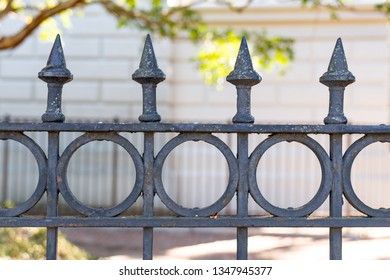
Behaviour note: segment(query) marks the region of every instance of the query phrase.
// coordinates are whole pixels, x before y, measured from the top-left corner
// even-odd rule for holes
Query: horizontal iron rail
[[[390,227],[390,218],[358,217],[345,217],[335,218],[331,217],[321,218],[298,218],[266,217],[252,217],[231,217],[209,218],[197,217],[199,218],[185,217],[163,217],[159,218],[153,217],[113,217],[55,217],[51,218],[41,217],[37,218],[23,217],[18,217],[0,218],[0,227],[135,227],[139,228],[148,227],[154,227],[169,228],[180,227],[184,228],[201,227],[214,228],[227,227],[306,227],[310,228],[347,227]]]
[[[383,134],[390,133],[390,125],[350,125],[338,124],[316,125],[296,124],[284,125],[262,124],[214,124],[192,123],[121,123],[117,124],[113,123],[10,123],[0,122],[0,131],[18,131],[22,132],[27,131],[78,132],[167,132],[178,133],[182,132],[203,133],[282,133],[305,134]]]

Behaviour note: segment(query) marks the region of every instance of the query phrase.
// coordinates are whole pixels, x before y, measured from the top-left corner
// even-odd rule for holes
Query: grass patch
[[[13,259],[26,260],[33,259],[31,260],[45,259],[46,249],[46,228],[0,228],[0,259]],[[69,241],[66,238],[63,234],[59,232],[58,239],[58,259],[75,260],[81,260],[94,259],[89,253],[73,244]]]

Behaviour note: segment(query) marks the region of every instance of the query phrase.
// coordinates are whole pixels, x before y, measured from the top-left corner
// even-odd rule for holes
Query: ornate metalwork
[[[42,122],[62,122],[65,120],[65,116],[62,114],[61,109],[62,89],[64,84],[71,81],[74,78],[70,71],[66,68],[66,64],[62,47],[61,40],[59,35],[57,35],[53,46],[47,62],[47,66],[42,69],[38,74],[39,78],[44,81],[48,84],[48,91],[47,108],[46,113],[42,115]]]
[[[79,137],[69,144],[62,154],[58,162],[57,172],[58,176],[57,181],[59,186],[59,190],[64,199],[73,209],[82,214],[88,216],[117,216],[130,207],[137,199],[141,193],[143,182],[143,164],[142,159],[137,150],[127,139],[115,133],[107,134],[87,133]],[[108,209],[102,208],[94,208],[85,205],[76,198],[70,190],[66,176],[69,162],[73,154],[84,145],[93,141],[104,141],[110,141],[119,145],[124,148],[133,160],[136,171],[136,178],[135,183],[131,192],[120,204]]]
[[[46,189],[47,165],[47,159],[45,154],[43,151],[31,138],[20,132],[0,132],[0,140],[13,140],[18,142],[28,148],[33,155],[38,165],[39,173],[38,182],[34,192],[26,201],[18,205],[14,208],[6,209],[0,209],[0,217],[5,216],[14,217],[22,214],[26,212],[38,203],[38,202],[42,197]]]
[[[250,192],[254,200],[258,203],[260,207],[264,209],[269,213],[275,216],[286,217],[303,217],[308,216],[322,205],[328,196],[331,188],[332,178],[331,164],[327,153],[320,144],[319,144],[313,139],[305,135],[278,134],[271,136],[258,145],[252,153],[250,159],[248,173]],[[284,209],[273,205],[265,199],[258,187],[256,176],[257,166],[264,153],[274,145],[284,141],[290,142],[294,141],[304,145],[314,152],[320,163],[322,176],[320,186],[317,192],[309,202],[302,206],[296,209],[292,208]]]
[[[218,138],[209,134],[182,134],[170,140],[161,150],[155,159],[154,168],[154,181],[156,190],[159,197],[166,206],[175,213],[182,216],[191,216],[195,217],[202,216],[214,216],[228,204],[234,196],[238,180],[238,169],[236,159],[228,146]],[[162,180],[162,168],[165,160],[175,147],[187,141],[203,141],[214,146],[223,154],[227,161],[229,169],[229,181],[225,191],[217,201],[211,205],[203,208],[199,208],[191,209],[180,206],[169,197],[164,188]]]
[[[234,70],[228,76],[226,80],[237,87],[237,111],[232,124],[166,123],[160,123],[161,117],[157,112],[156,85],[165,79],[165,75],[158,67],[150,36],[147,36],[139,68],[131,77],[142,85],[143,99],[143,111],[139,118],[140,123],[64,123],[65,116],[61,112],[62,85],[72,80],[72,75],[66,65],[59,35],[55,41],[46,66],[38,75],[48,86],[47,110],[42,117],[42,123],[24,123],[0,122],[0,140],[15,140],[26,146],[35,157],[39,170],[39,179],[35,191],[29,199],[11,209],[0,209],[0,227],[47,227],[47,259],[55,259],[57,254],[57,236],[59,227],[143,227],[143,259],[153,258],[153,228],[158,227],[237,227],[237,259],[246,259],[248,250],[248,227],[329,227],[330,259],[342,259],[342,227],[390,227],[390,209],[375,209],[362,202],[354,191],[351,181],[351,170],[354,159],[362,149],[375,142],[390,142],[390,125],[373,126],[349,125],[343,111],[343,100],[345,87],[356,80],[348,68],[341,40],[337,40],[327,72],[320,78],[320,82],[330,88],[329,114],[324,120],[325,125],[273,125],[253,124],[255,120],[251,114],[250,97],[251,87],[259,83],[262,78],[254,71],[246,39],[242,40]],[[96,208],[85,205],[71,193],[67,180],[67,166],[73,154],[82,146],[92,141],[111,141],[123,147],[133,160],[136,172],[135,184],[130,194],[120,203],[110,208]],[[202,208],[187,208],[177,204],[166,192],[161,176],[165,159],[179,145],[188,141],[203,141],[217,148],[227,160],[229,171],[228,184],[222,196],[209,206]],[[301,207],[284,209],[271,204],[261,193],[256,177],[259,162],[263,154],[274,145],[284,141],[301,143],[314,152],[321,166],[322,179],[318,191],[310,201]],[[48,195],[46,217],[21,216],[38,202],[44,194]],[[142,156],[129,141],[118,134],[122,132],[144,133],[144,147]],[[39,131],[48,134],[48,149],[46,155],[38,145],[24,133],[31,131]],[[63,153],[59,155],[60,134],[70,131],[86,132],[66,147]],[[155,156],[154,135],[158,133],[180,133],[168,142]],[[82,216],[67,217],[58,214],[59,194],[65,199],[66,203]],[[157,195],[163,203],[175,216],[154,217],[154,199]],[[342,212],[343,196],[365,216],[355,217],[343,217]],[[233,151],[213,133],[228,133],[237,135],[237,151]],[[248,148],[248,136],[255,133],[269,134],[268,138],[259,144],[250,155]],[[269,216],[248,216],[249,194],[265,212],[269,212]],[[141,195],[143,200],[143,213],[138,216],[119,216],[129,209]],[[344,134],[362,134],[366,135],[351,145],[343,156],[342,142]],[[237,215],[225,216],[217,215],[235,196],[237,200]],[[328,217],[317,218],[309,216],[324,203],[330,197],[330,212]],[[329,153],[317,142],[308,134],[328,134],[330,141]]]

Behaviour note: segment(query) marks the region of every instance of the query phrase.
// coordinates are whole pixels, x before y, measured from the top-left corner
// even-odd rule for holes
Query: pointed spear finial
[[[165,80],[165,75],[162,70],[158,68],[158,66],[153,47],[150,35],[148,34],[146,37],[142,55],[139,67],[132,76],[132,79],[142,84],[149,82],[154,82],[152,83],[157,84],[164,80]]]
[[[329,87],[330,96],[328,116],[324,120],[324,124],[347,124],[347,119],[344,115],[344,93],[345,87],[354,82],[355,78],[352,73],[348,69],[348,67],[341,38],[338,38],[328,67],[328,71],[323,74],[320,78],[319,81],[323,84]]]
[[[48,91],[47,108],[45,114],[42,115],[42,122],[62,122],[65,120],[65,116],[62,114],[61,109],[62,89],[64,84],[71,81],[74,78],[70,71],[66,68],[66,64],[63,50],[60,37],[61,36],[57,35],[45,67],[38,73],[38,77],[42,80],[48,84]]]
[[[241,43],[236,61],[235,66],[232,72],[227,76],[226,80],[230,83],[236,86],[237,94],[237,112],[233,119],[233,123],[254,123],[254,118],[251,114],[251,102],[250,97],[251,91],[251,87],[259,83],[262,79],[260,76],[253,68],[252,62],[248,47],[247,42],[245,37],[243,37]]]
[[[165,80],[165,75],[162,70],[158,68],[158,66],[153,47],[151,39],[149,33],[146,37],[142,55],[139,67],[132,75],[132,79],[141,84],[142,84],[143,96],[143,114],[138,117],[141,122],[157,122],[161,120],[161,116],[157,113],[156,96],[156,88],[157,84]]]
[[[236,61],[235,66],[232,72],[227,76],[226,80],[231,83],[235,85],[245,85],[252,86],[258,84],[261,80],[261,78],[257,72],[253,68],[252,62],[247,43],[245,36],[244,38],[243,36],[240,46]]]
[[[51,82],[59,82],[63,84],[72,80],[73,76],[70,71],[66,68],[66,64],[63,50],[59,33],[56,38],[47,61],[47,65],[39,72],[38,77],[42,80],[48,83]]]
[[[341,38],[338,38],[335,47],[328,67],[328,71],[320,77],[320,82],[328,86],[346,86],[354,82],[355,78],[352,73],[348,69],[348,67],[343,46]]]

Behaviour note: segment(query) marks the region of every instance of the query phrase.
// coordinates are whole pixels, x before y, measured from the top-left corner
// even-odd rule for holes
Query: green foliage
[[[0,228],[0,259],[45,259],[46,241],[46,228]],[[91,255],[69,242],[63,234],[59,232],[58,239],[58,255],[59,259],[92,259]],[[15,207],[15,203],[11,201],[6,201],[1,203],[0,204],[0,208],[11,208]]]
[[[204,79],[207,84],[212,85],[217,85],[219,89],[222,83],[234,64],[234,56],[231,54],[237,53],[240,41],[239,36],[233,32],[228,32],[225,37],[214,37],[212,33],[207,36],[205,41],[195,60],[198,64],[198,68]]]
[[[40,228],[0,228],[0,259],[22,259],[24,260],[31,259],[35,260],[40,259],[45,259],[46,237],[46,229]],[[58,258],[61,259],[93,259],[88,253],[69,242],[64,236],[63,234],[59,233],[58,240]]]
[[[197,64],[199,70],[206,84],[221,88],[224,79],[234,66],[235,58],[242,36],[246,36],[252,45],[254,66],[258,68],[271,71],[276,69],[279,73],[283,73],[283,71],[293,58],[292,39],[275,36],[269,36],[265,31],[261,32],[248,32],[244,30],[239,31],[231,29],[217,29],[209,26],[203,21],[199,12],[195,10],[190,6],[186,7],[174,7],[167,11],[162,4],[162,1],[152,0],[150,9],[140,9],[141,17],[149,19],[135,21],[128,15],[122,13],[118,20],[118,27],[124,27],[134,25],[138,28],[157,35],[161,37],[176,38],[179,34],[186,35],[189,39],[195,43],[199,43],[200,49],[193,59]],[[132,8],[137,7],[136,1],[131,1]],[[108,9],[113,13],[115,9]]]
[[[10,200],[7,200],[0,203],[0,208],[4,208],[6,209],[13,208],[15,207],[15,203],[14,202]]]
[[[270,36],[265,31],[261,32],[255,32],[249,33],[244,31],[238,32],[231,30],[208,32],[206,39],[202,45],[200,50],[194,60],[197,64],[199,70],[203,77],[205,82],[210,85],[215,85],[220,89],[226,77],[233,68],[240,43],[242,37],[245,36],[252,47],[252,58],[255,68],[259,68],[266,71],[276,71],[282,74],[294,56],[292,46],[294,41],[290,38],[284,38],[276,36]]]
[[[376,5],[376,9],[384,13],[388,18],[389,20],[390,18],[390,1],[388,0],[383,3],[381,3]]]
[[[354,1],[352,0],[332,0],[328,1],[320,0],[300,0],[302,5],[305,6],[317,7],[320,6],[328,6],[326,7],[336,6],[340,7],[345,5],[347,3],[345,2],[350,2],[350,4]]]

